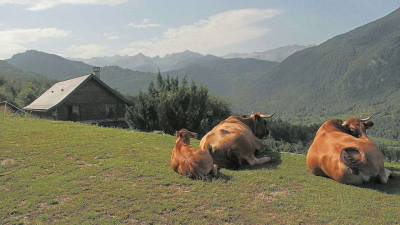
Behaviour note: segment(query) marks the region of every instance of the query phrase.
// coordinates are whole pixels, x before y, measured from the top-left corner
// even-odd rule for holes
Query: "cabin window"
[[[67,116],[68,120],[75,121],[79,121],[80,119],[80,107],[78,106],[68,106],[67,109]]]
[[[106,117],[109,118],[113,118],[117,117],[118,113],[117,115],[117,104],[106,104]]]

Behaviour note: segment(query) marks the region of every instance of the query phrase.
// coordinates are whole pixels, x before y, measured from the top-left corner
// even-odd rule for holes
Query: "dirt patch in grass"
[[[289,191],[285,190],[280,190],[276,191],[269,191],[263,192],[256,194],[254,198],[258,200],[266,201],[267,202],[271,202],[279,200],[279,197],[287,197],[285,196],[289,195]]]
[[[187,193],[191,191],[191,187],[189,186],[180,185],[172,184],[171,186],[173,187],[176,193]]]
[[[97,164],[92,164],[85,161],[80,161],[77,163],[80,163],[76,166],[80,169],[81,169],[85,167],[93,167],[91,166],[99,167],[99,165]]]
[[[4,159],[0,161],[0,164],[4,166],[11,166],[15,165],[15,160],[13,159]]]

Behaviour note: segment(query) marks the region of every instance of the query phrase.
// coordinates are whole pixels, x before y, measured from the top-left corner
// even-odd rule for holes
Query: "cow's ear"
[[[371,121],[367,121],[363,123],[366,129],[369,129],[375,124]]]
[[[261,117],[257,114],[256,113],[254,117],[257,122],[261,120]]]
[[[365,157],[364,153],[360,150],[356,148],[352,147],[347,147],[349,148],[344,148],[341,153],[341,161],[348,167],[352,168],[357,167],[362,163],[364,162]]]
[[[176,137],[180,137],[180,132],[178,131],[176,131]]]

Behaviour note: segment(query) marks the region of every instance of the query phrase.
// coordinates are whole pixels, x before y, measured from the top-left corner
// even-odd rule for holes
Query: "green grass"
[[[142,224],[284,224],[377,224],[398,223],[400,216],[400,178],[389,181],[388,185],[371,183],[358,186],[344,185],[327,178],[313,176],[305,166],[305,156],[282,154],[280,164],[274,163],[235,171],[221,169],[223,173],[232,176],[232,180],[194,181],[173,172],[170,166],[170,156],[175,143],[175,136],[136,132],[119,129],[104,128],[77,123],[6,116],[0,112],[0,224]],[[386,164],[399,175],[400,164]],[[198,146],[199,140],[194,140],[191,145]]]

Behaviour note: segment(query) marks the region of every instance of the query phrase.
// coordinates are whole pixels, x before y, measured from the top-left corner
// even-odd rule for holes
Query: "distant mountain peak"
[[[292,54],[298,51],[314,46],[314,45],[301,46],[296,44],[292,45],[290,45],[273,49],[266,51],[262,52],[244,53],[230,53],[227,55],[221,57],[227,59],[236,58],[252,58],[262,60],[281,62]]]
[[[139,53],[135,56],[144,57],[148,57],[143,54],[143,53]]]

